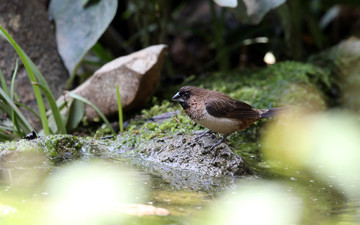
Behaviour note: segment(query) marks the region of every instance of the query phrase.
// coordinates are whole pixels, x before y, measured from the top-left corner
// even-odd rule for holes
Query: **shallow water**
[[[150,205],[166,209],[171,213],[167,216],[155,216],[133,217],[130,224],[194,224],[193,218],[206,217],[209,209],[216,208],[219,200],[223,195],[240,193],[247,183],[256,181],[259,186],[265,185],[269,182],[275,183],[275,185],[285,189],[289,193],[295,196],[302,208],[300,224],[334,224],[340,222],[347,222],[347,224],[356,224],[360,219],[360,198],[348,198],[342,193],[334,189],[333,185],[315,179],[307,174],[297,173],[292,177],[276,175],[266,172],[264,177],[255,176],[240,178],[210,178],[203,175],[193,174],[189,172],[181,173],[175,170],[168,170],[166,174],[162,174],[166,168],[146,165],[139,166],[139,162],[119,160],[106,159],[94,161],[104,166],[126,171],[127,176],[131,177],[131,182],[135,183],[137,193],[133,193],[134,203]],[[43,216],[42,208],[48,208],[48,202],[55,194],[49,188],[49,180],[56,184],[62,184],[67,181],[67,177],[56,177],[63,169],[74,162],[54,167],[48,162],[37,160],[35,164],[31,163],[20,164],[14,163],[2,164],[0,180],[0,224],[22,224],[22,221],[34,221],[25,224],[39,224],[38,220]],[[85,160],[79,164],[88,164],[91,160]]]

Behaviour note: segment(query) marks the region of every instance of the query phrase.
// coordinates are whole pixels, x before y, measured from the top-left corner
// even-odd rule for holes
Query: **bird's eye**
[[[183,94],[184,97],[188,98],[190,95],[191,94],[187,91],[186,90]]]

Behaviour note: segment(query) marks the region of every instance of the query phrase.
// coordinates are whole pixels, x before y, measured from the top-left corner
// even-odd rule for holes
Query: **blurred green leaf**
[[[92,49],[91,49],[94,54],[100,58],[98,59],[100,59],[105,62],[108,62],[114,59],[114,58],[111,53],[111,52],[106,49],[103,47],[97,42],[93,47]]]
[[[71,75],[74,75],[76,68],[90,48],[94,45],[109,25],[115,15],[117,8],[117,0],[102,0],[97,2],[93,2],[85,8],[83,4],[88,4],[90,1],[78,0],[75,1],[71,0],[52,0],[49,7],[49,13],[54,18],[56,26],[56,34],[58,49],[66,67]]]
[[[75,99],[75,100],[71,102],[70,108],[67,116],[66,129],[69,130],[75,129],[78,126],[82,119],[84,115],[85,111],[85,107],[84,103],[80,101]]]

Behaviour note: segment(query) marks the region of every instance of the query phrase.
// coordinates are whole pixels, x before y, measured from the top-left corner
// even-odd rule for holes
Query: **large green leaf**
[[[77,66],[88,51],[97,41],[109,25],[115,15],[117,8],[117,0],[105,0],[93,1],[89,5],[89,1],[79,0],[51,0],[49,11],[50,15],[54,18],[56,26],[56,34],[58,49],[67,69],[72,76],[75,73]]]
[[[229,9],[241,22],[251,24],[258,24],[262,19],[269,11],[278,7],[287,1],[285,0],[239,0],[236,8]]]

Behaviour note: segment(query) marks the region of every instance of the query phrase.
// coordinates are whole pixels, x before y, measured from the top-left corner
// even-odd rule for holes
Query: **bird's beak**
[[[182,99],[179,92],[177,92],[172,98],[171,100],[173,101],[180,102],[184,102],[184,99]]]

